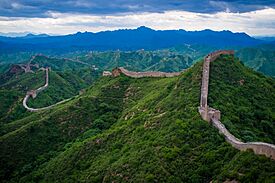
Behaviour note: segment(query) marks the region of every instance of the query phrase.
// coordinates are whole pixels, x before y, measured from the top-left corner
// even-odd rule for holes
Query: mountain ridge
[[[77,50],[86,49],[103,51],[104,50],[131,50],[144,49],[153,50],[167,48],[174,46],[188,44],[204,44],[210,46],[224,47],[233,46],[250,46],[264,43],[264,41],[258,40],[244,33],[234,33],[230,31],[214,31],[210,30],[196,31],[174,30],[154,30],[143,26],[136,29],[121,29],[113,31],[105,31],[94,33],[88,32],[72,34],[60,36],[54,36],[23,38],[16,38],[0,37],[0,41],[4,42],[0,49],[4,52],[9,48],[13,46],[15,50],[27,50],[29,51],[46,49],[69,50]]]

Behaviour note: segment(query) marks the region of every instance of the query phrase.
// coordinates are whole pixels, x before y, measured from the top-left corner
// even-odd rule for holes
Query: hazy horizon
[[[66,34],[50,34],[42,32],[26,32],[28,31],[22,32],[8,32],[6,33],[0,32],[0,36],[11,37],[24,37],[30,34],[35,35],[42,35],[44,34],[50,36],[62,36],[66,35],[75,34],[80,32],[81,33],[89,32],[90,33],[98,33],[106,31],[110,31],[127,30],[134,30],[140,28],[138,27],[143,27],[143,25],[140,25],[142,26],[131,28],[120,28],[112,30],[108,30],[96,31],[79,31]],[[275,34],[269,35],[250,35],[245,32],[236,32],[229,30],[223,30],[217,31],[210,29],[206,29],[190,31],[182,29],[168,29],[164,30],[160,30],[160,31],[175,30],[183,30],[189,32],[202,31],[209,30],[217,32],[228,31],[232,32],[233,33],[244,33],[252,37],[256,37],[254,38],[261,37],[275,37]],[[158,29],[154,29],[150,27],[145,26],[146,27],[152,29],[156,31],[159,31]]]
[[[40,1],[18,0],[13,0],[9,1],[3,0],[0,3],[0,33],[13,33],[28,32],[38,34],[61,35],[72,34],[78,32],[97,32],[109,30],[126,29],[132,29],[141,26],[145,26],[157,30],[172,30],[183,29],[187,31],[196,31],[207,29],[215,31],[229,30],[233,32],[243,32],[251,36],[275,36],[275,1],[261,1],[257,0],[252,2],[243,0],[204,0],[200,1],[194,0],[187,0],[183,2],[176,0],[167,1],[163,0],[136,1],[114,0],[111,2],[103,0],[99,1],[77,0],[73,1],[69,0],[58,2],[51,0]]]

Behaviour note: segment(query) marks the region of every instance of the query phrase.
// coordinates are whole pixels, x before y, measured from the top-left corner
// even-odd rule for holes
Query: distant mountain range
[[[48,34],[38,34],[30,32],[16,32],[4,33],[0,32],[0,36],[8,37],[12,37],[16,38],[21,37],[28,37],[32,36],[35,37],[39,37],[44,36],[42,37],[49,36]]]
[[[265,41],[253,38],[244,33],[233,33],[229,31],[214,31],[210,30],[196,31],[174,30],[166,30],[162,31],[158,30],[154,30],[147,27],[142,26],[136,29],[124,29],[112,31],[105,31],[96,33],[86,32],[83,33],[79,32],[75,34],[60,36],[51,36],[44,34],[37,35],[29,34],[23,37],[10,37],[0,36],[0,51],[3,52],[26,51],[32,51],[49,50],[62,51],[85,50],[96,50],[100,51],[107,50],[132,50],[143,49],[152,50],[172,47],[175,46],[187,44],[197,44],[209,46],[214,46],[218,48],[231,47],[239,47],[252,46],[265,43]]]
[[[275,35],[273,36],[255,36],[254,38],[265,41],[271,42],[275,42]]]

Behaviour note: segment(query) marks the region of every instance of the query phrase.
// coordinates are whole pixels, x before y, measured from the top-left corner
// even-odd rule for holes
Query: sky
[[[0,32],[4,33],[15,32],[21,32],[44,33],[55,35],[61,35],[87,31],[92,32],[97,32],[107,30],[113,30],[129,28],[129,29],[141,26],[146,26],[158,30],[183,29],[189,31],[211,29],[216,31],[227,30],[234,32],[244,32],[253,36],[275,36],[275,0],[0,0]]]

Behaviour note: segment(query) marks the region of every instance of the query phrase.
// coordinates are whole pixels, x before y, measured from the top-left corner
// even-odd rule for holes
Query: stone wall
[[[232,50],[218,50],[220,51],[216,51],[209,54],[204,58],[203,67],[202,79],[201,92],[201,96],[200,103],[199,112],[204,120],[210,122],[211,117],[209,116],[213,116],[220,117],[220,111],[215,109],[211,108],[208,107],[208,101],[207,103],[208,95],[209,78],[210,70],[210,62],[214,61],[215,60],[221,55],[234,55],[234,51]]]
[[[57,103],[50,106],[45,107],[41,108],[32,108],[28,107],[27,103],[30,97],[34,98],[38,95],[37,94],[44,90],[48,87],[49,79],[49,68],[42,68],[40,69],[45,71],[45,85],[35,90],[32,90],[28,91],[24,99],[23,98],[23,103],[24,109],[25,107],[28,111],[35,112],[43,110],[48,109],[56,105],[60,104],[69,100],[70,99],[67,99]]]
[[[275,159],[275,145],[261,142],[251,142],[245,143],[238,139],[228,131],[222,123],[218,120],[214,118],[211,118],[211,121],[214,127],[216,127],[219,131],[219,132],[225,136],[226,141],[232,145],[235,148],[239,150],[244,151],[249,149],[253,150],[254,153],[264,155],[272,159]]]
[[[115,77],[120,76],[118,75],[123,74],[129,77],[135,78],[150,77],[172,77],[179,76],[182,72],[186,71],[184,70],[180,72],[175,72],[171,73],[165,72],[154,72],[150,71],[146,72],[137,72],[129,71],[122,67],[118,67],[118,68],[113,69],[112,74]]]
[[[230,133],[220,121],[221,114],[219,110],[215,109],[209,107],[207,103],[208,95],[209,76],[210,72],[210,62],[215,61],[220,55],[227,54],[234,55],[234,51],[230,50],[221,50],[209,54],[204,58],[201,89],[201,96],[200,105],[198,108],[199,112],[204,120],[205,120],[212,123],[214,127],[218,129],[220,133],[224,135],[227,142],[229,143],[235,148],[239,150],[244,151],[250,149],[256,154],[264,155],[272,159],[275,159],[275,145],[262,142],[251,142],[245,143],[240,140]]]
[[[112,73],[109,71],[103,71],[102,76],[112,76]]]

